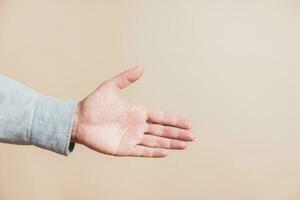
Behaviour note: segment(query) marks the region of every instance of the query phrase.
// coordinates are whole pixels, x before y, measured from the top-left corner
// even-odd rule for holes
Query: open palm
[[[143,72],[143,67],[137,67],[124,72],[112,79],[104,82],[94,91],[84,99],[78,103],[75,119],[75,124],[72,135],[73,141],[83,144],[92,149],[105,154],[120,156],[164,157],[167,156],[167,149],[186,149],[188,141],[192,141],[195,137],[190,130],[191,126],[190,122],[175,115],[163,112],[157,109],[151,109],[141,105],[131,104],[119,96],[118,91],[128,86],[142,76]]]

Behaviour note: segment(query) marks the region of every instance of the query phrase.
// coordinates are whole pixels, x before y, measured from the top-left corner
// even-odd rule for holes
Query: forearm
[[[73,124],[73,118],[77,102],[75,101],[68,101],[42,95],[35,91],[7,77],[0,75],[0,142],[28,145],[35,145],[45,149],[53,151],[64,155],[68,155],[74,146],[74,143],[71,143],[71,135]]]

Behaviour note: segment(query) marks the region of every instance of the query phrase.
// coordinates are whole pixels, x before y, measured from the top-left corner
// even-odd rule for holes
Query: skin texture
[[[109,80],[104,82],[94,91],[78,103],[75,115],[72,134],[72,141],[82,144],[98,152],[115,156],[155,157],[166,157],[168,154],[168,150],[180,150],[186,148],[189,141],[193,141],[195,137],[191,130],[192,126],[189,121],[173,114],[164,112],[158,109],[148,108],[144,106],[135,104],[131,104],[119,96],[118,91],[125,88],[140,78],[144,71],[142,65],[128,70]]]

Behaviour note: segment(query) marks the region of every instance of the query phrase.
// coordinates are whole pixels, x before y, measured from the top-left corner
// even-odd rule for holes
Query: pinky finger
[[[129,156],[140,157],[156,158],[160,158],[165,157],[168,155],[168,151],[166,149],[156,148],[147,147],[142,145],[136,145],[133,150],[129,153]]]

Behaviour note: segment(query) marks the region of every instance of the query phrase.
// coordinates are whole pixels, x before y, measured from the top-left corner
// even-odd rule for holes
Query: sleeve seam
[[[28,143],[31,144],[32,144],[32,131],[33,125],[35,118],[35,117],[37,110],[37,106],[38,108],[40,101],[41,97],[40,94],[37,98],[35,107],[34,108],[34,109],[31,122],[30,125],[29,136],[26,137],[30,139],[29,140]]]

